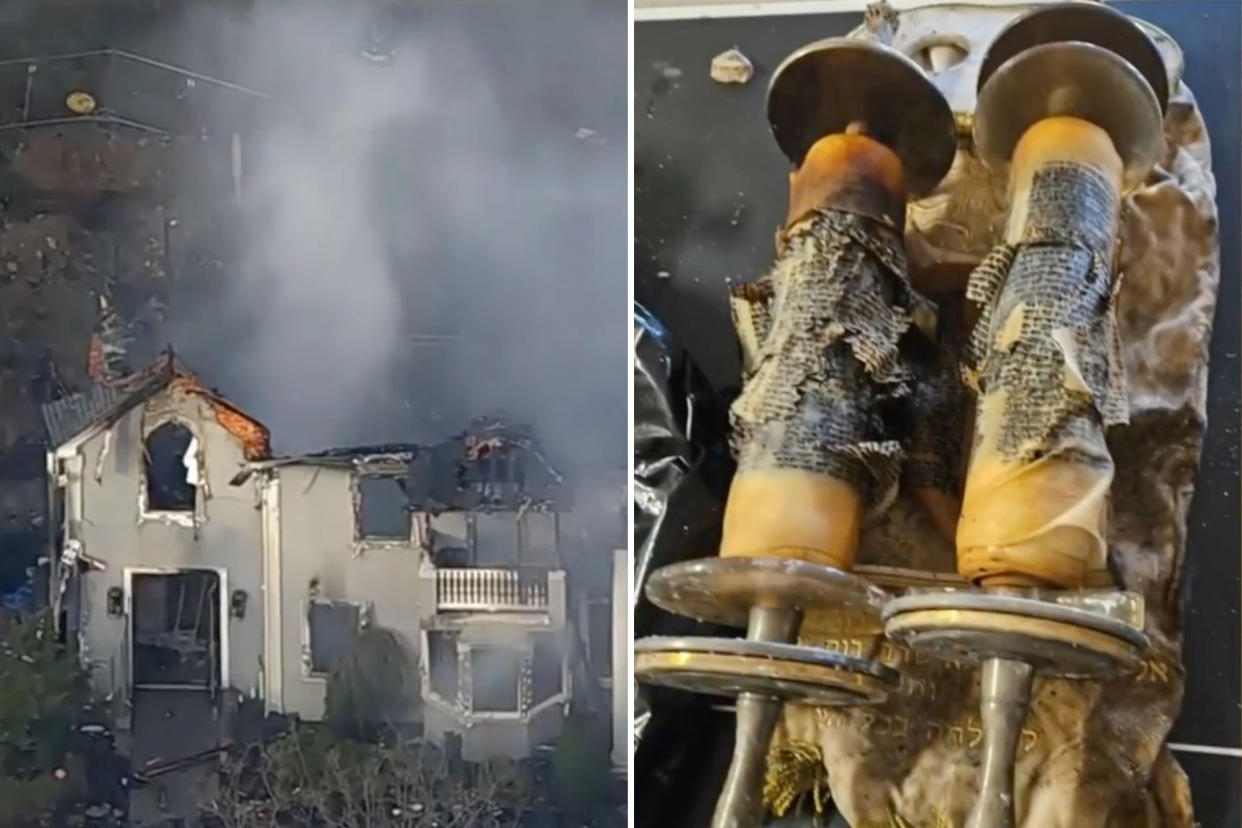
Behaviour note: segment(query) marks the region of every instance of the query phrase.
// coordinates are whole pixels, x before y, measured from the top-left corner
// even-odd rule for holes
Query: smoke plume
[[[626,18],[624,2],[469,3],[383,6],[268,1],[238,9],[222,4],[187,5],[171,33],[163,26],[147,47],[194,68],[195,58],[219,66],[229,79],[268,93],[241,136],[240,248],[213,285],[170,307],[169,339],[216,384],[271,428],[276,451],[290,453],[343,445],[437,440],[459,431],[474,417],[498,411],[533,427],[563,467],[625,467],[628,309],[626,305]],[[214,47],[204,47],[204,32],[214,33]],[[367,49],[392,59],[367,59]]]

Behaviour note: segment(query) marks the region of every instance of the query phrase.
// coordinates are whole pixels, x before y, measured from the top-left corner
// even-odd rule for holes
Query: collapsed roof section
[[[499,511],[552,508],[562,479],[540,451],[529,428],[512,426],[495,416],[477,419],[467,430],[433,446],[404,443],[330,449],[296,456],[272,457],[269,430],[205,384],[170,349],[141,372],[129,371],[127,344],[110,304],[101,300],[101,316],[91,340],[88,356],[89,387],[41,406],[49,444],[56,448],[90,431],[109,427],[128,411],[170,386],[205,399],[220,425],[243,442],[246,463],[229,484],[242,485],[256,472],[292,465],[308,465],[380,472],[398,477],[411,510],[435,513],[446,511]]]
[[[422,511],[512,509],[528,506],[550,505],[554,501],[562,479],[539,451],[529,430],[507,425],[497,419],[477,420],[467,432],[417,453],[410,464],[407,482],[407,494],[413,506]]]
[[[529,429],[507,425],[496,417],[476,420],[466,431],[435,445],[398,444],[332,449],[320,452],[249,463],[231,480],[232,485],[242,485],[256,472],[292,465],[305,465],[387,471],[400,474],[410,509],[434,513],[446,511],[507,511],[523,509],[549,509],[555,505],[562,478],[541,453]]]

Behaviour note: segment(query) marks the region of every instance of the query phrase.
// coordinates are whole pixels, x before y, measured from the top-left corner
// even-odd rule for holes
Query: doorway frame
[[[133,588],[134,576],[157,575],[176,575],[191,572],[210,572],[217,576],[219,585],[218,610],[220,644],[218,677],[220,690],[229,687],[229,595],[227,579],[227,568],[208,566],[139,566],[123,568],[124,612],[125,632],[124,637],[127,666],[126,673],[127,686],[131,695],[136,686],[135,680],[134,637]],[[187,685],[184,689],[193,690],[204,689]]]

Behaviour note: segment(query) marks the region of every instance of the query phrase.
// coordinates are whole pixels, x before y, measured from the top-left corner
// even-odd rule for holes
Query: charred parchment
[[[733,290],[734,317],[749,373],[744,388],[731,410],[732,443],[739,471],[784,468],[824,474],[853,484],[871,509],[881,508],[894,498],[901,473],[903,443],[911,433],[908,405],[915,377],[907,354],[920,330],[929,335],[934,332],[935,308],[909,286],[900,234],[876,220],[823,207],[781,235],[774,269],[752,285]]]
[[[973,449],[957,537],[960,573],[970,580],[1017,573],[1065,588],[1081,588],[1092,574],[1106,571],[1105,525],[1114,466],[1105,441],[1105,429],[1128,422],[1128,405],[1114,310],[1113,253],[1119,199],[1115,183],[1096,167],[1065,161],[1045,164],[1034,172],[1026,198],[1015,206],[1016,230],[972,274],[966,295],[983,309],[971,337],[965,378],[977,393]],[[1001,522],[995,516],[1003,511],[1014,516]],[[1032,555],[1032,543],[1046,554]],[[1009,553],[1021,543],[1025,551]]]
[[[961,216],[964,230],[993,252],[974,274],[972,290],[990,312],[964,356],[983,392],[1009,380],[994,353],[1053,379],[1042,398],[1017,401],[1010,412],[1033,411],[1033,432],[1011,429],[1012,457],[1041,450],[1041,439],[1066,453],[1069,434],[1088,432],[1087,456],[1112,459],[1111,507],[1107,512],[1108,564],[1116,586],[1145,596],[1152,647],[1136,673],[1104,682],[1037,680],[1018,745],[1014,789],[1021,824],[1078,828],[1189,828],[1195,823],[1187,780],[1165,742],[1182,701],[1180,580],[1185,553],[1186,521],[1206,425],[1207,356],[1219,274],[1216,192],[1204,120],[1190,91],[1182,84],[1174,93],[1165,125],[1168,151],[1146,183],[1121,199],[1117,251],[1091,236],[1064,238],[1065,210],[1100,209],[1080,202],[1096,185],[1080,179],[1076,202],[1053,194],[1054,203],[1038,204],[1019,245],[1003,244],[1005,179],[971,165],[949,183],[952,198],[977,190],[993,193]],[[920,656],[875,636],[844,630],[835,635],[803,634],[801,641],[852,654],[869,654],[902,672],[902,684],[883,705],[867,709],[787,708],[774,746],[818,746],[834,803],[851,826],[962,824],[977,794],[980,730],[978,669]],[[863,536],[857,564],[928,569],[918,557],[943,540],[914,518],[919,509],[904,486],[895,503]],[[1055,255],[1077,269],[1077,292],[1044,291],[1037,279]],[[1012,307],[1028,296],[1051,305],[1014,329],[1005,328]],[[773,806],[813,795],[814,774],[784,774],[786,779],[812,781],[771,800]],[[1019,331],[1009,352],[995,347],[994,334]],[[1049,170],[1040,188],[1077,172]],[[950,575],[954,565],[951,553],[934,571]],[[1077,366],[1082,382],[1064,372],[1068,364]],[[939,323],[951,326],[944,303]]]
[[[1128,422],[1124,375],[1114,314],[1113,229],[1119,197],[1101,172],[1086,165],[1063,162],[1045,165],[1035,174],[1021,241],[999,245],[972,274],[966,295],[984,309],[970,339],[968,381],[981,395],[1004,394],[1004,405],[998,449],[1006,461],[1022,462],[1065,453],[1092,466],[1112,469],[1103,438],[1103,428]]]

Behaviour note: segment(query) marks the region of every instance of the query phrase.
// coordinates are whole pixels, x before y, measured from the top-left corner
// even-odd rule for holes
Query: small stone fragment
[[[746,84],[752,78],[754,71],[751,61],[737,49],[733,48],[719,54],[712,60],[710,73],[713,80],[723,84]]]

